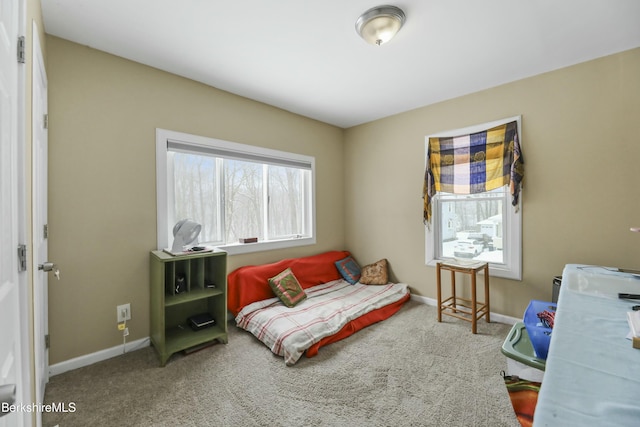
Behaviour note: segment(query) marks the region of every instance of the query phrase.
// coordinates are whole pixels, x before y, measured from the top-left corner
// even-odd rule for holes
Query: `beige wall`
[[[640,153],[640,78],[640,48],[343,130],[47,35],[50,126],[50,258],[60,265],[63,279],[50,285],[51,364],[118,345],[123,341],[115,323],[115,305],[132,303],[131,340],[149,336],[148,252],[156,247],[155,131],[158,127],[315,156],[317,169],[318,243],[314,246],[230,257],[229,268],[343,248],[352,251],[361,264],[387,257],[393,277],[410,284],[414,293],[435,299],[435,270],[424,265],[424,229],[421,211],[425,135],[523,114],[522,146],[527,168],[523,196],[523,281],[491,279],[492,311],[520,318],[529,300],[551,298],[551,280],[568,263],[587,263],[640,268],[640,236],[627,230],[640,224],[637,163]]]
[[[156,247],[155,128],[162,128],[308,155],[316,157],[317,245],[229,257],[229,271],[241,265],[262,263],[344,247],[343,133],[341,129],[296,115],[151,68],[54,37],[47,36],[50,116],[49,137],[50,147],[49,192],[50,256],[60,267],[62,280],[51,283],[49,296],[51,345],[50,364],[122,344],[122,336],[116,327],[116,305],[131,303],[130,341],[149,336],[149,251]]]
[[[640,225],[640,179],[638,162],[640,151],[640,48],[537,76],[348,129],[345,138],[346,176],[346,249],[351,250],[362,264],[386,256],[397,279],[409,283],[414,293],[436,299],[435,269],[424,265],[424,227],[422,221],[422,181],[424,173],[424,136],[522,114],[522,147],[526,170],[523,194],[523,281],[491,278],[491,311],[520,318],[531,299],[551,300],[552,276],[561,274],[566,263],[583,263],[640,269],[640,235],[629,232],[629,227]]]

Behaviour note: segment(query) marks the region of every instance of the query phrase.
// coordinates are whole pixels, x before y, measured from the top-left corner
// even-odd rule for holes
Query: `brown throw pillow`
[[[363,284],[374,285],[384,285],[388,283],[388,276],[387,259],[382,259],[374,263],[364,266],[361,270],[361,276],[359,282]]]

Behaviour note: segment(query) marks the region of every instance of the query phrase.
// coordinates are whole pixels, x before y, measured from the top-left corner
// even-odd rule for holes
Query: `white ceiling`
[[[46,32],[53,35],[182,76],[311,118],[345,128],[530,76],[640,46],[640,0],[402,0],[391,3],[403,9],[407,17],[405,25],[395,39],[380,47],[367,44],[354,32],[355,21],[366,9],[386,3],[365,0],[41,0]]]

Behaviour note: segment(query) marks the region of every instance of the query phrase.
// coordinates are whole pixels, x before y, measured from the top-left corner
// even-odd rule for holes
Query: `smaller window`
[[[438,193],[432,200],[432,218],[430,226],[426,227],[425,242],[426,265],[434,266],[438,261],[450,259],[464,259],[489,262],[491,276],[520,280],[522,276],[522,246],[521,203],[520,199],[517,209],[512,206],[509,185],[486,192],[475,194],[460,194]],[[477,132],[514,121],[518,122],[518,133],[520,134],[520,116],[463,129],[455,130],[425,137],[425,155],[428,149],[429,138],[453,137]]]

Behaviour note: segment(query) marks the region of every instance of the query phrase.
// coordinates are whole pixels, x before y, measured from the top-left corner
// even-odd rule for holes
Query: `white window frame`
[[[511,205],[511,197],[508,193],[505,199],[506,209],[502,209],[507,213],[503,218],[503,229],[509,232],[504,246],[510,249],[503,253],[504,264],[489,263],[489,270],[491,276],[517,280],[522,280],[522,196],[518,202],[518,209]],[[440,234],[439,200],[436,196],[432,201],[432,212],[431,225],[425,228],[425,265],[436,267],[437,262],[444,261],[452,261],[452,258],[441,257],[435,248],[439,248]],[[425,169],[426,165],[426,157],[428,152],[429,138],[453,137],[478,132],[510,122],[516,121],[520,146],[522,147],[521,116],[507,118],[464,128],[452,130],[425,136]]]
[[[157,198],[157,241],[158,249],[168,248],[173,239],[171,231],[173,225],[172,220],[169,216],[169,205],[173,198],[170,193],[174,187],[168,183],[169,172],[168,161],[168,149],[169,143],[177,143],[186,148],[193,147],[194,151],[203,150],[215,150],[231,154],[235,153],[240,158],[257,158],[270,160],[277,164],[284,164],[288,162],[309,164],[311,173],[310,192],[303,208],[308,211],[306,227],[309,231],[307,235],[287,239],[260,241],[256,243],[244,244],[239,243],[229,244],[223,244],[215,247],[226,251],[230,255],[240,254],[309,245],[316,243],[316,215],[315,176],[315,161],[314,157],[260,147],[201,136],[157,128],[156,133],[156,176]]]

